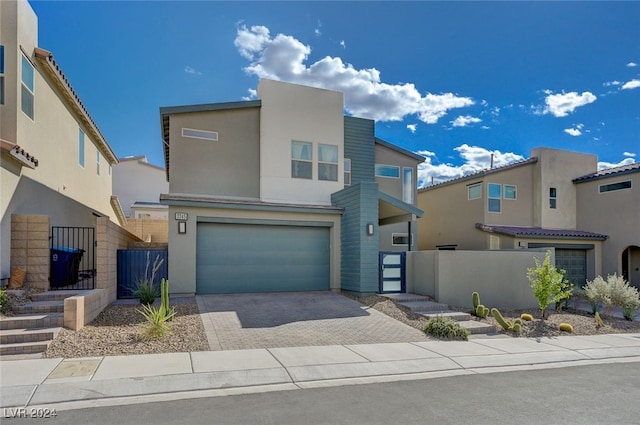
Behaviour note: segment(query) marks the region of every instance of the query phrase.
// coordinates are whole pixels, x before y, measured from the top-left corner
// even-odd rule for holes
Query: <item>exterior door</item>
[[[405,265],[406,252],[379,252],[379,293],[402,293],[406,292]]]

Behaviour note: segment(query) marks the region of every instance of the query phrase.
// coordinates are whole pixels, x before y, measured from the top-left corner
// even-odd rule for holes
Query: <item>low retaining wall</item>
[[[96,318],[110,302],[108,291],[101,289],[96,289],[92,290],[84,291],[81,294],[64,299],[64,327],[73,330],[79,330]]]
[[[480,294],[482,303],[489,307],[495,307],[505,309],[520,309],[539,308],[530,286],[527,276],[527,269],[535,266],[534,257],[544,260],[547,249],[524,250],[452,251],[413,251],[407,253],[407,291],[433,297],[440,302],[454,306],[468,308],[472,308],[472,292],[476,291]],[[552,264],[556,260],[552,255]]]

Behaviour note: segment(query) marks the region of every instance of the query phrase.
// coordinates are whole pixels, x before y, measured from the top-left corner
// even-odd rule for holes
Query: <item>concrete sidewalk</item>
[[[504,337],[474,339],[468,342],[444,341],[303,347],[99,357],[76,359],[31,359],[0,362],[0,408],[35,407],[56,408],[60,410],[105,405],[266,391],[277,391],[363,383],[367,383],[515,370],[617,362],[640,362],[640,334],[612,334],[592,336],[565,336],[533,339]]]

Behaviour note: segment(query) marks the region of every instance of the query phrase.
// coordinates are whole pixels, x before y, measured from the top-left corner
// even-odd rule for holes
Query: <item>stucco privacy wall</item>
[[[299,224],[306,222],[326,222],[329,226],[331,252],[330,257],[330,289],[340,289],[340,213],[334,212],[329,213],[297,212],[234,209],[230,208],[212,208],[188,206],[169,206],[169,237],[171,241],[171,252],[179,252],[181,255],[169,255],[169,270],[170,290],[172,294],[194,294],[196,290],[196,258],[197,236],[197,222],[205,222],[209,219],[222,220],[253,220],[257,223],[266,220],[290,221]],[[186,221],[186,234],[178,234],[178,222],[175,218],[176,212],[187,213],[188,217]]]
[[[151,237],[150,242],[167,243],[168,241],[168,220],[154,219],[133,219],[127,219],[127,223],[124,227],[125,229],[139,238],[146,241],[149,236]]]
[[[538,305],[530,287],[527,275],[527,269],[535,266],[534,256],[543,261],[547,250],[535,250],[491,251],[421,251],[407,252],[408,292],[413,292],[434,297],[440,302],[454,306],[468,308],[472,307],[472,292],[476,291],[480,293],[482,302],[487,306],[508,309],[537,309]],[[554,259],[552,254],[552,264]]]

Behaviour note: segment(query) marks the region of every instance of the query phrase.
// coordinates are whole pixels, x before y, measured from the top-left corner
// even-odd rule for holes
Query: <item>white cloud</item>
[[[493,159],[494,167],[500,167],[514,162],[524,160],[523,156],[509,152],[503,153],[498,150],[489,150],[481,147],[464,144],[454,149],[465,162],[461,165],[453,165],[449,163],[445,163],[435,164],[433,160],[436,156],[435,153],[428,151],[420,151],[416,153],[426,157],[425,161],[418,165],[418,177],[419,185],[423,187],[431,184],[431,182],[438,183],[470,174],[486,169],[490,168],[491,162],[491,155],[493,154]]]
[[[469,115],[465,115],[467,116],[458,116],[455,120],[451,121],[452,125],[455,127],[464,127],[468,125],[469,124],[473,124],[481,122],[482,120],[476,117],[473,117]]]
[[[241,55],[252,63],[244,69],[248,73],[263,78],[267,78],[344,92],[346,109],[351,115],[383,121],[399,121],[410,115],[416,115],[421,121],[433,125],[451,109],[473,105],[474,101],[468,97],[461,97],[451,93],[434,94],[430,93],[422,95],[412,83],[390,84],[381,82],[380,73],[376,68],[356,69],[350,64],[343,62],[341,58],[328,56],[310,65],[305,64],[312,49],[293,37],[281,34],[271,37],[269,29],[263,26],[254,26],[250,28],[243,26],[238,28],[234,43]]]
[[[628,67],[634,67],[638,66],[638,64],[633,62],[629,62],[629,63],[625,65]]]
[[[246,101],[250,100],[254,100],[257,99],[257,90],[253,89],[248,89],[249,95],[250,96],[243,97],[242,100],[246,100]]]
[[[546,105],[542,113],[545,114],[550,113],[556,117],[563,117],[571,113],[577,108],[594,102],[598,98],[590,92],[584,92],[580,94],[573,92],[557,94],[553,94],[550,91],[546,90],[547,97],[545,99],[545,103]]]
[[[189,66],[186,66],[184,70],[185,73],[195,75],[202,75],[202,73],[193,68]]]
[[[582,130],[584,126],[583,124],[578,124],[573,128],[563,129],[565,130],[563,131],[572,136],[578,136],[582,135],[581,129]]]
[[[339,44],[341,44],[339,45],[346,49],[346,42],[343,40],[341,40]]]
[[[598,162],[598,170],[600,170],[619,167],[621,166],[628,165],[635,163],[635,159],[630,157],[628,157],[617,163],[602,162]]]
[[[635,158],[637,154],[629,152],[625,152],[624,151],[623,156],[628,157]]]
[[[613,81],[603,83],[603,86],[607,87],[612,86],[614,86],[622,84],[620,81],[615,80]]]
[[[411,131],[411,133],[415,133],[417,129],[417,124],[409,124],[405,127]]]
[[[631,80],[622,85],[621,89],[634,89],[640,87],[640,79],[634,79],[632,80]]]

